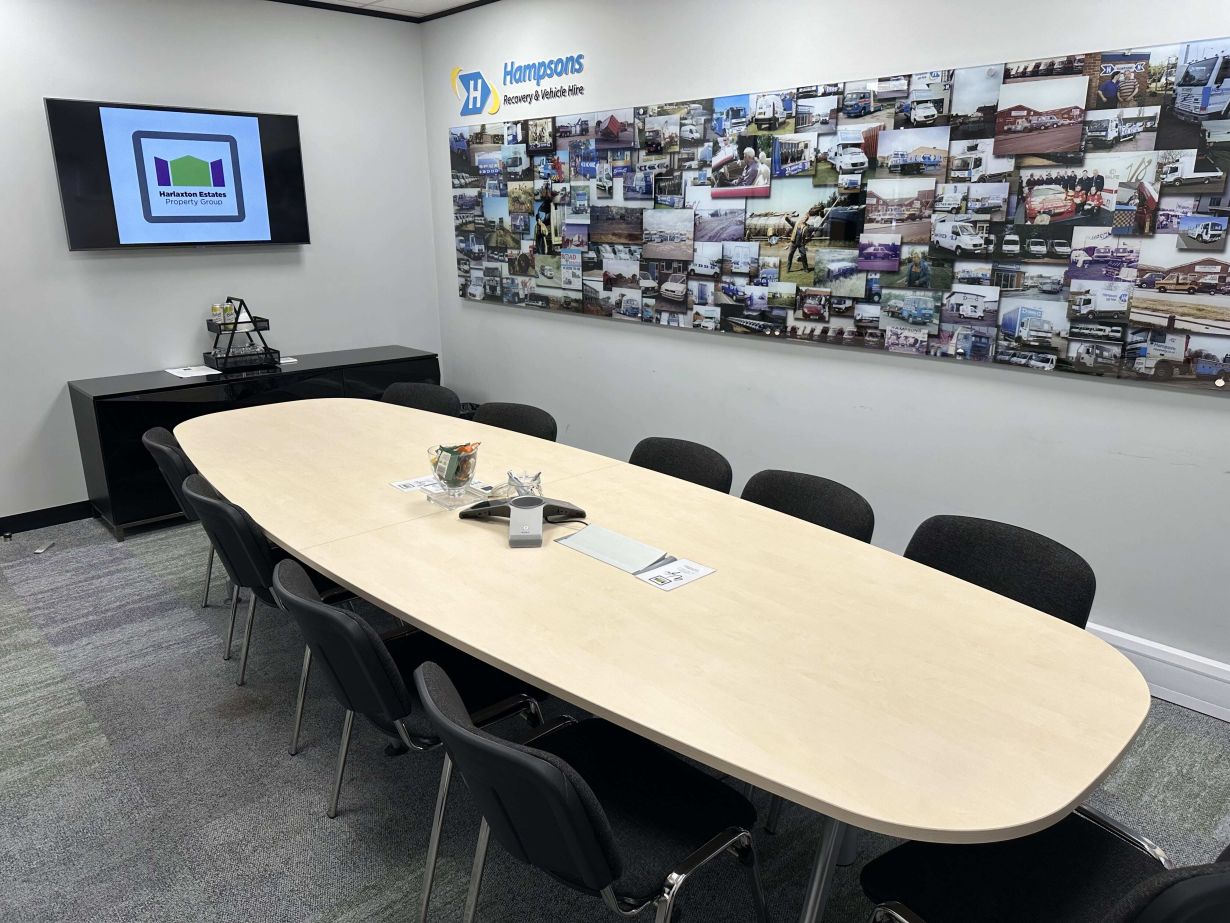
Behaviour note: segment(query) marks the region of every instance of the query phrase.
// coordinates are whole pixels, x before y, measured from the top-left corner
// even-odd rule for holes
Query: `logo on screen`
[[[480,115],[484,113],[495,114],[499,110],[501,103],[499,92],[477,71],[461,74],[461,68],[455,68],[451,75],[453,91],[462,104],[460,112],[462,116]]]
[[[177,132],[134,131],[132,138],[144,218],[149,223],[197,223],[242,222],[245,218],[237,139],[231,135]]]
[[[154,158],[157,186],[224,187],[226,183],[223,166],[223,161],[219,159],[208,162],[192,155],[186,155],[169,161],[159,157]]]

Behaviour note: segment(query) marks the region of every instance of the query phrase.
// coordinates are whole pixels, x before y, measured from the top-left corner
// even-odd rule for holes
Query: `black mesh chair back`
[[[906,557],[1017,601],[1083,628],[1087,623],[1096,590],[1095,574],[1087,562],[1069,548],[1041,534],[1005,523],[971,517],[944,515],[925,520],[916,530],[905,551]]]
[[[415,683],[420,701],[496,839],[515,857],[539,868],[572,887],[595,895],[620,877],[622,865],[608,819],[590,787],[570,765],[554,755],[493,736],[474,725],[456,688],[440,666],[427,662],[415,670]]]
[[[743,499],[778,511],[865,542],[870,542],[874,529],[874,513],[869,503],[857,492],[833,480],[804,473],[770,469],[759,472],[751,477],[741,493]]]
[[[196,521],[198,517],[190,504],[185,501],[182,486],[185,478],[198,472],[172,433],[163,427],[155,427],[146,431],[142,437],[142,442],[153,458],[168,487],[182,511],[189,521]]]
[[[557,437],[557,423],[553,416],[544,410],[530,405],[515,403],[487,402],[480,406],[473,417],[475,422],[494,426],[551,441],[555,441]]]
[[[394,723],[410,715],[413,700],[398,668],[380,635],[373,627],[353,612],[324,603],[303,566],[289,557],[278,563],[273,571],[273,593],[282,609],[294,619],[312,655],[313,668],[323,673],[334,695],[347,711],[363,715],[391,735],[397,735]]]
[[[397,382],[388,386],[381,397],[382,401],[414,409],[422,410],[456,417],[461,415],[461,401],[455,392],[441,385],[424,382]]]
[[[1230,919],[1230,847],[1212,864],[1167,870],[1140,884],[1123,898],[1106,918],[1106,923],[1222,923]]]
[[[628,459],[631,464],[650,469],[725,493],[729,492],[734,477],[730,463],[716,450],[695,442],[667,437],[647,437],[639,442]]]
[[[201,474],[192,474],[183,481],[183,494],[200,520],[231,580],[236,586],[248,588],[263,601],[271,605],[275,605],[271,592],[274,558],[268,542],[260,528],[244,510],[222,497]]]

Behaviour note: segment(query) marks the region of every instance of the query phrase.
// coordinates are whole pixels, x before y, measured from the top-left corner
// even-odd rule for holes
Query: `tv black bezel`
[[[305,172],[302,168],[302,140],[298,115],[286,113],[262,112],[141,103],[131,103],[61,97],[43,97],[44,105],[64,229],[69,252],[98,252],[161,248],[200,248],[272,246],[281,248],[307,245],[311,243]],[[193,241],[126,243],[118,242],[118,226],[116,230],[117,243],[113,245],[89,246],[74,246],[70,229],[69,215],[65,201],[65,174],[52,125],[51,103],[67,103],[103,107],[235,116],[280,118],[293,120],[295,140],[300,154],[300,177],[302,190],[304,235],[302,240]],[[111,208],[114,215],[114,201]]]

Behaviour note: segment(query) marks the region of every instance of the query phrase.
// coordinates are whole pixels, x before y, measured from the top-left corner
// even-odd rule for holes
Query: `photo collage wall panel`
[[[1226,256],[1230,159],[1230,38],[788,88],[450,129],[450,145],[458,292],[467,299],[695,330],[833,344],[1027,368],[1146,380],[1189,389],[1230,380],[1230,257]]]

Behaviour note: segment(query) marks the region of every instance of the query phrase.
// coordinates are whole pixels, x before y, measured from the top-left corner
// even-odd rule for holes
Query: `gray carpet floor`
[[[0,919],[7,921],[404,921],[414,918],[440,762],[439,753],[386,757],[383,738],[359,721],[338,818],[324,816],[343,713],[318,684],[310,691],[301,754],[289,757],[287,744],[302,647],[294,629],[277,611],[259,606],[247,686],[235,687],[237,660],[220,660],[226,617],[224,576],[216,573],[211,608],[198,608],[207,542],[196,525],[141,533],[117,544],[99,523],[89,520],[16,536],[0,548]],[[1230,837],[1230,725],[1156,700],[1147,727],[1092,803],[1151,836],[1181,864],[1210,861]],[[615,919],[602,905],[520,865],[493,844],[478,915],[482,921],[595,921]],[[818,817],[792,805],[777,836],[757,835],[772,918],[795,921],[818,833]],[[457,784],[446,824],[432,920],[459,920],[479,818]],[[689,882],[682,901],[684,919],[717,923],[752,919],[744,881],[731,862],[718,861]],[[840,870],[827,921],[864,923],[870,910],[857,885],[859,865],[893,844],[885,836],[863,835],[858,863]],[[32,549],[52,538],[55,548],[37,557]],[[767,810],[768,796],[757,793],[758,808]]]

